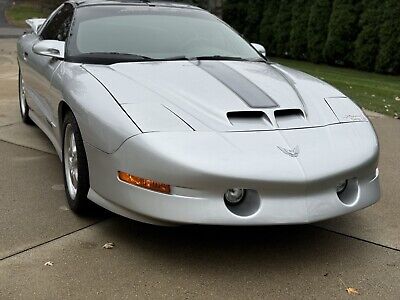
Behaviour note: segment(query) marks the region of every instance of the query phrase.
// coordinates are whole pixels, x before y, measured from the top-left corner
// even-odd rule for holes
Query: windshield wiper
[[[164,58],[157,58],[153,60],[155,61],[176,61],[185,60],[189,60],[191,59],[183,55],[179,55],[181,56],[176,56]]]
[[[264,60],[256,58],[254,59],[248,59],[240,57],[228,56],[214,55],[210,55],[212,56],[199,56],[191,58],[191,59],[196,60],[217,60],[236,61],[264,61]]]
[[[232,61],[240,61],[263,62],[264,60],[256,58],[254,59],[248,59],[240,57],[228,56],[214,55],[208,56],[204,56],[190,57],[182,55],[178,56],[163,58],[154,58],[142,55],[136,54],[118,52],[114,51],[109,52],[93,52],[85,53],[73,58],[74,59],[70,58],[72,62],[81,62],[97,64],[110,64],[128,62],[136,62],[167,61],[175,61],[184,60],[191,61],[210,60],[221,61],[219,60]]]
[[[194,60],[229,60],[242,61],[246,60],[246,59],[239,57],[225,56],[217,55],[213,55],[211,56],[201,56],[193,57]]]
[[[90,53],[86,53],[83,55],[87,55],[99,57],[107,57],[107,58],[111,57],[115,58],[119,57],[125,59],[144,60],[153,60],[153,58],[141,55],[128,53],[116,52],[88,52]]]
[[[85,53],[75,56],[69,58],[69,61],[73,62],[93,64],[101,64],[108,65],[117,63],[132,62],[137,62],[154,61],[155,59],[146,56],[135,54],[117,52],[113,52],[93,52]]]
[[[197,61],[205,60],[224,61],[222,60],[229,61],[239,61],[260,62],[265,62],[265,60],[261,58],[256,58],[248,59],[240,57],[228,56],[215,55],[205,56],[197,56],[190,57],[182,55],[181,56],[177,56],[159,59],[153,59],[156,61],[176,61],[181,60],[194,61],[199,60]]]

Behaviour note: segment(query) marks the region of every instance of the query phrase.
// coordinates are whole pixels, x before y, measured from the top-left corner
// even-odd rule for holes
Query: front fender
[[[63,99],[72,110],[78,122],[83,139],[87,143],[107,153],[112,153],[118,149],[124,141],[133,136],[142,132],[139,129],[128,116],[101,83],[85,70],[79,64],[71,63],[64,63],[52,80],[55,87],[61,87]]]

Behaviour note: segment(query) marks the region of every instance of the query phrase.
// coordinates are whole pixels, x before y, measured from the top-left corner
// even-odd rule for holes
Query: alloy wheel
[[[77,151],[75,135],[72,128],[72,124],[68,124],[65,129],[64,140],[64,165],[66,180],[67,185],[69,194],[72,200],[76,200],[75,199],[77,193],[78,185],[78,155]]]

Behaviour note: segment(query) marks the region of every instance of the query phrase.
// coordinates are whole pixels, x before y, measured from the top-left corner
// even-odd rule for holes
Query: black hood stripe
[[[238,72],[225,64],[221,62],[215,61],[200,61],[198,65],[199,67],[211,75],[219,81],[241,98],[249,107],[256,108],[270,108],[278,106],[276,102],[267,94],[263,91],[260,88]]]

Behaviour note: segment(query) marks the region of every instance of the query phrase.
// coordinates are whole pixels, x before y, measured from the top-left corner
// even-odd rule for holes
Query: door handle
[[[49,125],[54,128],[56,127],[55,123],[50,120],[48,120],[50,119],[46,117],[46,120]]]
[[[26,51],[25,53],[24,51],[23,58],[25,61],[28,59],[28,55],[29,55]]]

